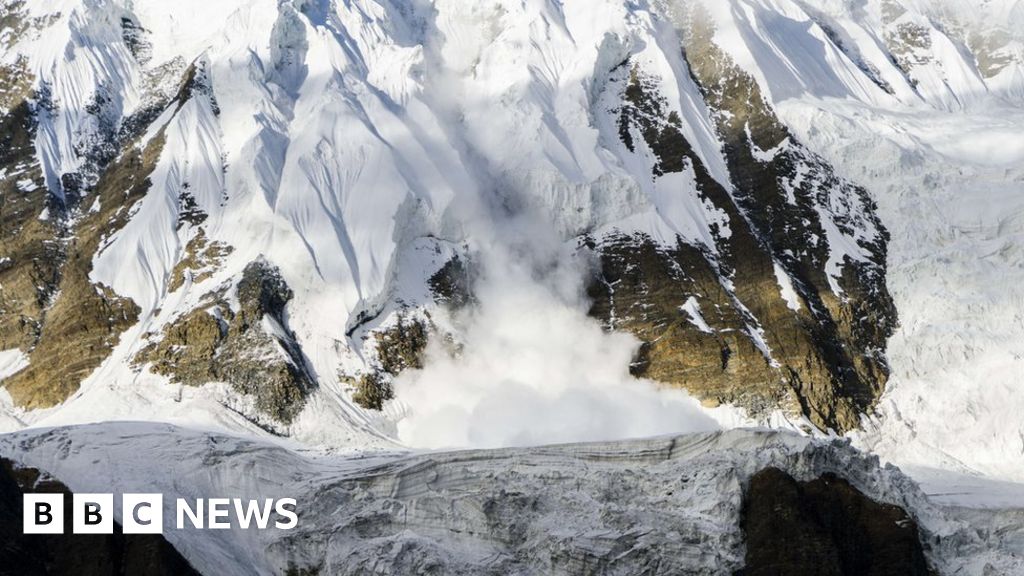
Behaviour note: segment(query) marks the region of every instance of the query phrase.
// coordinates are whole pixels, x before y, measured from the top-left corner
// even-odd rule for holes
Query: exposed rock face
[[[84,160],[80,171],[62,175],[59,195],[46,189],[33,146],[38,118],[57,109],[45,89],[33,92],[31,74],[15,65],[0,70],[0,127],[4,144],[0,158],[0,351],[20,347],[29,357],[29,366],[3,382],[17,404],[27,408],[46,408],[64,401],[109,355],[124,331],[137,322],[140,311],[135,303],[90,280],[94,258],[104,250],[106,242],[133,217],[132,207],[151,190],[151,175],[165,146],[162,128],[141,147],[141,136],[161,112],[175,105],[179,108],[197,92],[209,96],[212,92],[202,62],[189,66],[173,61],[147,72],[146,103],[136,114],[117,123],[101,88],[85,108],[98,128],[78,146]],[[311,384],[296,343],[281,344],[289,360],[271,364],[269,371],[223,361],[221,369],[211,371],[208,362],[198,366],[158,364],[158,372],[181,374],[180,380],[195,384],[222,378],[257,398],[257,407],[279,421],[290,422]],[[276,272],[256,266],[245,270],[239,289],[246,302],[234,332],[246,336],[225,353],[240,357],[247,346],[257,351],[277,350],[274,338],[248,330],[269,313],[283,326],[283,304],[292,296]],[[187,280],[197,283],[210,278],[233,248],[221,242],[210,241],[201,226],[207,215],[198,207],[186,184],[180,194],[180,226],[191,226],[190,239],[168,281],[168,291],[176,291]],[[222,353],[218,323],[201,310],[185,312],[177,325],[167,328],[194,345],[174,357]],[[133,21],[122,21],[126,41],[135,57],[145,59],[148,49],[143,32]],[[18,3],[14,3],[2,17],[19,33],[31,33],[32,27],[16,26]],[[217,378],[200,379],[215,373]]]
[[[197,228],[195,236],[186,244],[183,255],[179,260],[172,271],[168,284],[168,291],[173,292],[177,290],[189,279],[194,283],[198,283],[210,278],[218,270],[226,256],[233,252],[232,247],[220,242],[208,240],[203,228]]]
[[[1005,48],[1011,43],[1012,38],[1007,31],[998,29],[985,31],[971,31],[967,33],[967,41],[977,58],[979,69],[985,78],[994,78],[1009,66],[1018,60]]]
[[[40,335],[43,312],[56,292],[60,277],[59,269],[64,257],[64,245],[58,240],[62,231],[57,218],[40,218],[44,214],[54,213],[38,162],[34,156],[34,139],[36,130],[34,94],[31,89],[32,77],[22,62],[13,66],[0,67],[0,351],[19,347],[26,351],[35,345]]]
[[[107,358],[125,330],[137,321],[140,310],[135,303],[90,280],[94,257],[103,250],[105,242],[132,218],[132,208],[151,188],[150,178],[165,144],[162,129],[142,147],[140,136],[157,114],[176,100],[188,99],[202,74],[191,68],[176,94],[148,93],[149,104],[136,116],[118,124],[101,89],[85,108],[97,128],[78,145],[84,161],[80,171],[61,175],[59,196],[46,189],[34,150],[35,129],[40,115],[52,114],[56,108],[44,86],[35,93],[29,89],[33,79],[25,70],[0,70],[0,125],[4,141],[0,161],[0,349],[21,348],[29,357],[29,366],[2,382],[16,403],[27,408],[45,408],[60,403],[77,390],[83,380]],[[200,231],[176,274],[180,280],[186,272],[203,279],[230,248],[206,241]],[[17,18],[18,2],[3,17],[9,20]],[[174,74],[169,67],[153,73]]]
[[[874,502],[846,481],[830,474],[809,482],[799,483],[788,474],[776,468],[767,468],[752,477],[745,497],[742,524],[747,540],[746,566],[736,576],[927,576],[931,574],[923,552],[917,523],[900,507]]]
[[[227,300],[227,287],[206,297],[208,305],[187,312],[168,324],[158,340],[141,351],[135,359],[140,363],[150,362],[154,372],[168,376],[175,382],[196,386],[215,381],[228,382],[236,392],[252,397],[260,414],[284,424],[289,424],[302,408],[306,397],[317,385],[309,372],[302,352],[287,324],[285,308],[294,295],[282,278],[278,269],[258,259],[246,267],[237,285],[237,310]]]
[[[10,48],[25,35],[39,34],[39,29],[49,25],[50,21],[57,17],[53,15],[34,17],[29,16],[26,12],[26,0],[6,0],[0,7],[0,47]]]
[[[36,493],[63,493],[69,505],[71,493],[64,485],[41,475],[38,470],[16,466],[9,460],[0,457],[0,543],[0,576],[126,576],[137,575],[160,576],[189,576],[198,574],[180,554],[160,535],[124,535],[120,525],[115,522],[114,535],[72,535],[71,515],[66,504],[64,535],[26,535],[22,533],[22,496],[25,491]]]
[[[164,144],[160,133],[141,150],[130,145],[135,134],[125,134],[124,154],[113,163],[115,135],[113,131],[97,141],[83,142],[83,154],[88,156],[81,173],[62,175],[62,197],[51,196],[43,185],[40,170],[33,158],[32,144],[37,115],[50,114],[53,106],[44,90],[31,95],[28,90],[30,79],[15,79],[13,70],[3,74],[13,83],[4,94],[3,134],[6,139],[3,155],[3,214],[1,239],[4,261],[1,275],[3,305],[0,314],[0,337],[2,348],[19,347],[30,357],[30,366],[3,382],[16,403],[28,408],[46,408],[65,400],[110,353],[125,329],[135,323],[139,309],[131,300],[117,296],[107,287],[90,282],[93,255],[101,249],[103,240],[122,228],[130,216],[129,207],[145,194],[151,184],[147,177],[153,170]],[[102,125],[106,114],[101,93],[86,110]]]
[[[477,303],[473,293],[473,285],[477,278],[477,273],[471,259],[456,255],[428,280],[436,302],[454,310],[460,309],[468,305]]]
[[[969,15],[947,7],[940,2],[933,5],[933,11],[925,20],[894,0],[883,0],[881,14],[884,30],[882,39],[891,55],[892,60],[913,87],[919,88],[928,83],[929,76],[935,74],[935,70],[922,70],[930,66],[942,67],[936,57],[936,50],[940,44],[951,43],[961,50],[969,51],[977,67],[978,74],[986,81],[995,79],[1009,67],[1022,62],[1022,55],[1019,49],[1019,33],[1006,21],[975,19]]]
[[[376,352],[376,361],[367,372],[352,380],[356,388],[352,400],[367,409],[381,410],[385,402],[395,397],[391,383],[392,379],[407,369],[419,369],[423,367],[423,356],[429,338],[430,328],[425,320],[407,317],[400,313],[394,326],[373,333]]]
[[[902,72],[914,83],[913,72],[916,66],[926,64],[931,61],[931,54],[932,42],[929,29],[916,23],[908,22],[894,23],[887,33],[885,39],[887,45],[895,58],[895,62]]]
[[[136,322],[140,310],[131,300],[117,296],[108,287],[96,285],[89,279],[94,255],[101,248],[102,240],[125,225],[129,217],[129,211],[125,209],[144,195],[151,185],[147,176],[152,171],[164,142],[158,135],[142,150],[131,148],[107,169],[87,199],[96,202],[98,209],[79,214],[74,223],[73,236],[64,241],[66,260],[60,271],[60,281],[57,287],[58,298],[44,311],[39,339],[29,353],[30,366],[8,379],[5,384],[15,401],[28,408],[48,407],[59,403],[77,390],[82,380],[98,367],[118,342],[122,332]]]
[[[824,161],[803,148],[778,120],[753,79],[736,67],[712,41],[712,31],[697,9],[683,20],[686,58],[706,101],[710,104],[732,180],[729,191],[711,177],[657,90],[657,79],[632,66],[621,90],[620,138],[633,151],[633,134],[640,134],[656,158],[652,177],[692,170],[702,201],[727,217],[727,230],[712,224],[714,247],[680,240],[677,246],[657,246],[644,235],[613,235],[593,241],[601,257],[601,275],[591,284],[592,314],[612,328],[633,332],[645,343],[633,373],[687,388],[710,403],[733,402],[759,413],[779,406],[805,415],[818,427],[846,430],[856,427],[860,416],[874,405],[887,380],[884,346],[896,323],[895,309],[885,286],[885,257],[888,238],[865,191],[836,177]],[[856,245],[854,254],[843,254],[837,243]]]
[[[801,408],[777,367],[772,366],[752,337],[753,319],[737,300],[737,296],[722,284],[716,263],[697,247],[681,242],[673,248],[659,246],[646,236],[610,236],[597,246],[601,256],[601,277],[589,287],[593,303],[590,313],[603,320],[613,329],[630,331],[644,342],[631,370],[634,375],[683,387],[711,404],[727,402],[741,405],[758,413],[781,406],[796,412]],[[777,287],[769,285],[765,287],[767,299],[777,297]]]
[[[711,30],[696,17],[688,34],[687,57],[693,72],[715,114],[735,186],[734,197],[754,232],[806,307],[797,322],[817,351],[811,355],[786,345],[787,336],[781,336],[781,352],[792,357],[782,364],[789,366],[805,410],[816,423],[837,424],[839,429],[855,428],[859,419],[843,412],[862,413],[874,404],[883,391],[889,374],[883,351],[897,324],[896,309],[885,282],[888,235],[877,216],[877,207],[865,190],[837,177],[829,165],[797,142],[767,104],[754,79],[740,70],[710,41]],[[736,260],[747,257],[745,249],[731,251]],[[769,337],[778,331],[766,326]],[[776,151],[770,159],[762,151]]]
[[[132,207],[151,189],[150,177],[165,145],[162,128],[141,147],[140,138],[160,113],[176,105],[178,109],[198,92],[212,99],[210,83],[202,61],[187,67],[177,60],[147,71],[144,104],[135,115],[117,121],[102,87],[85,107],[95,130],[84,133],[77,149],[83,160],[80,171],[61,175],[59,195],[46,188],[34,148],[38,118],[57,109],[46,90],[32,91],[33,78],[21,64],[0,69],[0,226],[0,351],[19,347],[27,354],[30,365],[2,382],[16,403],[28,409],[49,407],[66,400],[109,355],[124,331],[137,322],[140,311],[135,303],[90,280],[94,258],[104,250],[105,244],[133,215]],[[237,286],[240,309],[232,311],[223,292],[208,295],[202,308],[182,311],[178,320],[164,330],[165,338],[140,352],[137,359],[154,363],[153,370],[190,386],[225,380],[238,392],[254,399],[256,419],[288,424],[299,411],[309,391],[315,386],[299,347],[286,325],[284,307],[293,295],[275,268],[257,261],[245,269]],[[206,218],[185,183],[179,195],[179,228],[188,225],[190,238],[168,280],[168,291],[177,291],[188,280],[195,284],[212,277],[233,247],[208,239],[202,225]],[[136,60],[146,61],[149,51],[145,31],[130,19],[121,21],[125,41]],[[6,5],[0,17],[9,31],[2,41],[13,42],[13,35],[32,33],[34,24],[25,22],[19,2]]]
[[[15,69],[3,74],[4,148],[0,216],[0,344],[27,352],[31,365],[5,383],[20,406],[43,407],[62,401],[108,357],[120,334],[139,318],[175,321],[143,328],[156,333],[136,360],[189,386],[220,380],[249,395],[276,422],[290,422],[313,384],[282,312],[258,313],[252,323],[234,306],[230,290],[208,294],[198,310],[169,308],[194,305],[204,292],[189,292],[195,284],[240,273],[257,252],[233,259],[231,243],[243,237],[231,220],[290,228],[287,235],[268,234],[267,259],[280,258],[277,242],[301,241],[331,259],[337,246],[346,254],[336,273],[320,274],[326,285],[361,299],[332,344],[308,353],[320,359],[339,353],[331,371],[350,378],[360,404],[377,409],[391,396],[390,379],[403,368],[418,365],[427,331],[416,325],[378,331],[367,346],[347,356],[329,348],[391,306],[392,277],[408,236],[447,237],[440,196],[436,213],[394,235],[363,242],[362,232],[394,220],[372,195],[354,192],[374,180],[341,176],[367,159],[324,137],[316,149],[290,151],[295,97],[305,79],[309,28],[329,27],[316,10],[284,4],[271,36],[268,58],[253,69],[259,93],[275,95],[265,103],[280,114],[254,116],[267,128],[244,154],[229,149],[257,134],[232,133],[245,123],[221,118],[213,87],[222,54],[169,56],[142,12],[118,6],[99,20],[131,78],[89,86],[66,166],[82,166],[75,173],[57,174],[48,197],[32,159],[33,120],[60,117],[62,82],[52,79],[34,85]],[[629,24],[601,46],[587,113],[563,119],[599,132],[600,155],[575,164],[589,167],[566,181],[591,179],[607,153],[623,161],[589,184],[593,198],[574,197],[583,190],[548,186],[532,165],[493,164],[497,181],[524,182],[542,193],[572,194],[572,202],[552,204],[566,213],[579,210],[570,235],[600,228],[587,242],[598,251],[600,270],[590,287],[594,314],[610,329],[631,331],[645,342],[632,372],[687,389],[711,404],[731,401],[761,415],[779,407],[805,415],[820,428],[848,431],[874,404],[886,383],[885,344],[897,321],[885,284],[886,235],[864,190],[836,177],[828,164],[798,143],[765,101],[756,81],[736,66],[714,42],[710,21],[690,2],[671,2],[683,45],[656,51],[673,69],[659,67],[636,41],[648,33]],[[165,205],[150,217],[178,229],[128,258],[147,295],[132,291],[144,314],[133,303],[90,281],[91,265],[109,241],[118,257],[131,234],[116,235],[147,188],[164,140],[156,119],[166,123],[167,155],[153,179]],[[697,200],[680,199],[685,211],[715,213],[707,238],[671,238],[632,219],[669,194],[649,194],[648,180],[695,183]],[[428,281],[439,303],[456,309],[472,304],[473,262],[462,253]],[[1,43],[43,26],[22,21],[17,2],[7,2]],[[387,172],[419,189],[405,163],[431,151],[387,146],[403,156]],[[898,3],[887,3],[886,24],[897,36],[906,19]],[[259,189],[265,194],[257,212],[228,203]],[[228,112],[243,110],[234,90],[217,91]],[[908,31],[907,58],[931,49]],[[612,38],[628,28],[637,34],[612,50]],[[272,359],[270,372],[252,369],[259,354]],[[481,144],[468,137],[466,152],[490,155]],[[125,287],[102,272],[115,267],[100,265],[92,276]],[[717,134],[724,163],[708,154]],[[142,151],[135,148],[142,134],[156,134]],[[687,94],[662,88],[669,78]],[[844,37],[837,26],[829,37],[839,45]],[[338,244],[307,241],[314,237],[337,238]],[[430,302],[409,302],[420,315]],[[324,333],[334,330],[333,319],[324,319]],[[368,151],[388,139],[375,135]],[[627,233],[603,234],[618,225]],[[49,221],[38,218],[48,204]],[[675,227],[674,216],[659,219]]]

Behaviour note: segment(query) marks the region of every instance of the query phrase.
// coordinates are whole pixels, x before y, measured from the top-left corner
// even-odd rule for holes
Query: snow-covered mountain
[[[317,443],[360,444],[405,430],[423,433],[417,420],[456,407],[471,420],[480,398],[436,399],[436,370],[395,378],[424,364],[429,341],[450,341],[467,350],[450,368],[470,381],[493,377],[469,363],[494,364],[492,348],[528,347],[551,327],[531,326],[519,341],[479,343],[509,318],[503,307],[589,316],[642,342],[611,341],[600,372],[615,372],[608,386],[631,380],[623,371],[685,389],[707,403],[737,406],[758,420],[780,411],[820,429],[851,430],[872,412],[892,370],[885,351],[899,320],[905,329],[919,323],[918,308],[891,301],[889,289],[906,281],[886,273],[890,251],[915,263],[933,247],[917,245],[901,212],[891,181],[904,188],[921,163],[954,161],[952,175],[976,165],[1011,165],[1020,143],[985,119],[1012,127],[1022,92],[1019,3],[886,2],[802,2],[521,4],[267,2],[201,3],[5,3],[5,165],[4,353],[9,426],[139,417],[288,433]],[[603,338],[595,333],[590,352],[549,341],[539,353],[546,373],[593,362]],[[978,129],[932,146],[926,123],[964,118]],[[897,152],[863,159],[839,149],[840,137]],[[537,285],[535,301],[502,301],[512,286]],[[511,377],[533,392],[550,373]],[[578,317],[560,338],[575,339],[590,326]],[[437,442],[474,443],[462,431]],[[850,123],[823,131],[820,122]],[[502,393],[485,385],[478,397]]]
[[[256,436],[287,436],[298,445],[345,451],[517,446],[644,437],[762,424],[810,435],[849,434],[856,446],[902,466],[927,487],[995,480],[1024,483],[1023,320],[1024,3],[1014,0],[479,0],[180,0],[0,0],[0,431],[117,420],[144,420]]]

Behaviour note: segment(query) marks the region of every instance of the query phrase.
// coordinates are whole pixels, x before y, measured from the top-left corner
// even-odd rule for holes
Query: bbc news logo
[[[193,502],[180,498],[175,501],[175,528],[180,530],[188,528],[201,529],[267,529],[271,527],[284,530],[294,529],[298,522],[295,500],[290,498],[278,499],[249,500],[222,498],[197,499]],[[71,520],[72,534],[112,534],[114,530],[114,494],[79,494],[72,494]],[[65,494],[23,494],[23,533],[28,534],[63,534],[65,527]],[[124,534],[163,534],[164,526],[163,494],[122,494],[122,528]]]

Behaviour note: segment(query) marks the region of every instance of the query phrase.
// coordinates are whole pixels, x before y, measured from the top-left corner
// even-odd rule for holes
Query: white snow
[[[774,265],[774,271],[780,291],[780,295],[787,304],[787,307],[794,311],[799,311],[801,307],[798,295],[792,284],[792,280],[780,264],[776,262]]]
[[[786,118],[808,140],[851,176],[858,175],[878,200],[885,225],[891,231],[889,281],[902,325],[889,344],[888,353],[893,373],[878,416],[867,420],[859,441],[895,462],[918,467],[934,467],[1021,482],[1024,478],[1024,408],[1019,392],[1020,376],[1024,371],[1020,316],[1022,256],[1018,247],[1024,235],[1021,200],[1024,178],[1012,149],[1006,152],[1007,163],[998,165],[999,155],[984,155],[967,148],[962,155],[957,142],[985,141],[989,130],[998,135],[1000,126],[1024,125],[1024,110],[994,101],[992,110],[956,116],[933,112],[892,113],[871,108],[810,100],[781,107]]]
[[[1020,201],[1024,180],[1020,172],[1022,112],[1018,101],[990,98],[960,114],[947,114],[937,102],[937,110],[910,108],[896,110],[857,103],[834,101],[809,94],[798,100],[779,102],[784,118],[813,149],[823,152],[850,177],[866,185],[880,204],[884,221],[891,233],[889,279],[903,326],[890,343],[888,353],[894,373],[878,417],[868,420],[859,443],[914,471],[937,468],[1016,481],[1024,480],[1024,406],[1020,404],[1019,383],[1022,370],[1019,279]],[[975,89],[969,83],[952,85],[958,99],[966,101]],[[983,489],[970,502],[987,501]]]
[[[25,427],[25,423],[19,416],[20,410],[16,408],[7,390],[0,387],[0,433],[15,431]],[[19,349],[0,351],[0,382],[28,366],[29,360],[25,354]]]
[[[28,365],[29,361],[28,357],[19,349],[8,350],[0,351],[0,381],[16,373]]]
[[[690,296],[682,307],[682,310],[686,312],[689,317],[689,321],[702,332],[707,333],[714,333],[714,330],[708,325],[701,312],[700,305],[696,298],[692,296]]]
[[[0,388],[0,433],[0,448],[54,474],[79,491],[163,491],[170,495],[300,496],[307,523],[297,536],[319,543],[307,548],[271,532],[170,533],[171,540],[201,571],[244,574],[281,573],[292,560],[343,562],[354,554],[329,535],[385,497],[447,527],[459,512],[416,494],[484,498],[499,483],[546,495],[591,535],[606,529],[592,497],[610,473],[636,474],[624,504],[638,511],[661,505],[663,484],[694,473],[704,480],[679,491],[673,512],[703,538],[715,537],[718,556],[694,562],[736,563],[743,549],[736,535],[741,484],[756,468],[776,464],[802,478],[837,471],[873,497],[909,507],[934,545],[929,553],[945,574],[1024,574],[1019,510],[1024,497],[1024,96],[1024,9],[1018,0],[908,0],[899,22],[921,25],[932,44],[907,71],[892,62],[880,0],[728,0],[709,2],[720,46],[756,79],[795,137],[869,191],[890,234],[888,280],[901,323],[886,352],[893,372],[881,404],[851,440],[911,474],[920,484],[827,436],[804,419],[776,413],[756,423],[732,406],[708,410],[683,392],[632,379],[627,372],[637,341],[606,332],[586,317],[576,235],[642,231],[663,244],[683,240],[714,250],[713,228],[728,236],[729,219],[700,200],[694,170],[652,178],[653,154],[635,133],[635,153],[620,143],[615,105],[631,64],[652,77],[710,175],[729,189],[730,176],[705,103],[689,72],[663,2],[394,1],[60,1],[26,3],[34,14],[61,12],[48,28],[0,54],[3,63],[26,53],[38,87],[51,91],[52,113],[41,114],[36,149],[48,189],[60,196],[60,176],[86,165],[77,152],[149,101],[145,78],[161,65],[198,66],[212,89],[170,106],[146,130],[139,145],[165,139],[149,192],[94,259],[92,278],[141,305],[140,320],[73,397],[54,409],[25,412]],[[296,295],[286,314],[320,385],[283,440],[274,440],[235,410],[249,407],[222,382],[187,388],[131,365],[145,339],[261,256],[279,268]],[[465,348],[454,358],[435,341],[427,367],[400,377],[397,398],[381,414],[355,407],[337,375],[365,369],[367,332],[387,325],[405,304],[422,307]],[[450,317],[433,307],[425,283],[453,254],[482,254],[481,308],[471,315]],[[169,275],[197,229],[178,220],[183,191],[204,211],[207,238],[235,248],[210,279],[168,292]],[[838,295],[842,264],[868,256],[842,222],[849,214],[832,198],[814,199],[831,253],[825,268]],[[456,454],[395,455],[401,447],[510,446],[701,431],[699,435],[627,443]],[[984,79],[966,43],[967,31],[1006,30],[1011,63],[995,77]],[[136,62],[121,39],[122,16],[137,18],[151,47],[150,61]],[[778,293],[792,311],[803,310],[791,277],[776,263]],[[0,380],[28,365],[23,351],[0,351]],[[698,330],[712,332],[694,297],[681,310]],[[751,315],[750,337],[773,364],[762,326]],[[802,433],[712,432],[758,424]],[[50,431],[46,426],[112,421],[159,421],[182,426],[117,422]],[[802,171],[783,184],[793,204],[808,174]],[[371,478],[382,483],[377,494],[351,487]],[[791,143],[752,153],[766,162]],[[514,223],[500,217],[511,207],[526,215]],[[331,455],[307,453],[309,446],[330,447]],[[498,550],[492,538],[471,550]],[[86,108],[103,99],[100,118]]]

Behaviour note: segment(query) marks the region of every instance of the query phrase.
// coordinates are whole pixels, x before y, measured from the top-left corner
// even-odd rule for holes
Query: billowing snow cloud
[[[407,373],[396,382],[397,396],[410,412],[398,424],[399,439],[410,446],[427,448],[523,446],[564,442],[618,439],[717,429],[719,425],[703,411],[699,403],[681,390],[671,390],[631,376],[628,368],[639,343],[632,335],[605,332],[597,322],[587,316],[583,285],[586,261],[548,231],[552,228],[520,218],[489,236],[503,239],[481,246],[478,254],[483,273],[474,290],[480,304],[450,320],[464,346],[457,355],[435,338],[424,369]]]

